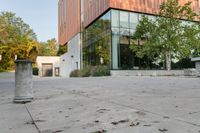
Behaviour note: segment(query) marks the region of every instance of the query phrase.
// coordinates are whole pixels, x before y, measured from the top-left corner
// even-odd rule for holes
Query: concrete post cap
[[[15,60],[15,63],[34,63],[30,60]]]

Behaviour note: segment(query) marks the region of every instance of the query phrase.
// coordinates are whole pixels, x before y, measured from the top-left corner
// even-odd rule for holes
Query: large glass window
[[[119,27],[119,11],[117,10],[112,10],[112,24],[111,22],[112,27]]]
[[[120,27],[127,28],[129,28],[129,13],[124,11],[120,11]]]
[[[155,68],[155,66],[149,58],[147,57],[140,59],[135,56],[136,54],[131,51],[130,46],[134,44],[140,46],[144,42],[141,39],[137,40],[134,39],[133,36],[136,30],[136,28],[141,18],[142,14],[136,13],[117,10],[110,10],[105,14],[97,20],[86,29],[84,30],[83,37],[83,58],[84,66],[87,65],[106,65],[111,66],[112,69],[150,69]],[[151,19],[155,19],[155,17],[150,15],[146,15]]]
[[[132,29],[136,29],[138,22],[138,14],[136,13],[130,13],[130,28]]]
[[[120,28],[120,35],[130,36],[128,35],[130,35],[129,30],[128,28]]]
[[[148,15],[148,18],[154,21],[155,21],[156,17],[152,15]]]
[[[126,44],[122,43],[124,44],[120,43],[119,46],[119,54],[120,52],[119,61],[120,62],[119,65],[120,69],[133,69],[133,63],[134,59],[133,58],[133,54],[131,53],[130,46]]]
[[[129,36],[120,36],[120,44],[125,44],[129,45]]]
[[[83,37],[83,60],[84,66],[88,66],[105,65],[110,65],[110,54],[111,36],[111,32],[110,28],[111,26],[110,15],[110,11],[109,11],[86,29],[84,30]]]
[[[134,44],[141,48],[144,40],[140,39],[137,40],[133,38],[134,33],[135,35],[136,28],[138,24],[140,19],[142,18],[142,14],[136,13],[117,10],[111,10],[98,19],[86,29],[83,30],[83,58],[84,66],[89,65],[106,65],[111,66],[112,69],[154,69],[157,68],[158,70],[161,65],[155,65],[152,60],[145,56],[145,57],[141,59],[136,57],[136,53],[131,52],[130,45]],[[155,20],[155,16],[147,15],[151,20]]]
[[[130,36],[133,36],[135,34],[136,30],[134,29],[130,29]]]
[[[129,12],[122,11],[112,10],[112,31],[112,69],[132,69],[133,67],[133,61],[130,49],[130,23]],[[134,18],[133,22],[137,21],[135,19],[137,18]]]
[[[118,69],[118,59],[119,51],[118,53],[119,40],[119,36],[115,35],[113,35],[112,38],[112,69]]]
[[[119,35],[120,31],[119,33],[119,28],[112,27],[112,34],[115,35]]]

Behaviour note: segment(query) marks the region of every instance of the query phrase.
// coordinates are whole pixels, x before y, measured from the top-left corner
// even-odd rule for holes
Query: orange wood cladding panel
[[[84,11],[84,25],[86,26],[88,25],[98,17],[104,12],[108,9],[109,9],[109,0],[85,0]]]
[[[78,33],[81,32],[81,0],[59,0],[58,5],[58,14],[59,12],[58,23],[59,27],[58,28],[58,40],[59,44],[63,45],[69,41],[71,39]]]

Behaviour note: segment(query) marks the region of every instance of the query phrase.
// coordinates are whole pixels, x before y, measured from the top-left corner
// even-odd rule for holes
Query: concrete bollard
[[[16,66],[15,71],[15,96],[13,102],[16,103],[22,103],[31,102],[33,100],[33,96],[32,85],[33,85],[32,78],[32,62],[28,60],[16,60],[15,62]]]
[[[200,77],[200,61],[197,61],[195,64],[195,65],[197,72],[197,77]]]
[[[191,61],[195,62],[195,67],[197,72],[196,76],[199,77],[200,77],[200,57],[194,57],[196,58],[192,58]]]

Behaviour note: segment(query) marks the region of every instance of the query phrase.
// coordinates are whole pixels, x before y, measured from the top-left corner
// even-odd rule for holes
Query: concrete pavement
[[[60,133],[58,132],[67,133],[145,133],[200,133],[200,78],[172,77],[112,77],[90,78],[73,78],[69,79],[65,78],[44,78],[34,77],[34,90],[35,100],[32,102],[25,105],[11,103],[14,95],[14,78],[13,73],[5,73],[0,75],[0,133]]]

